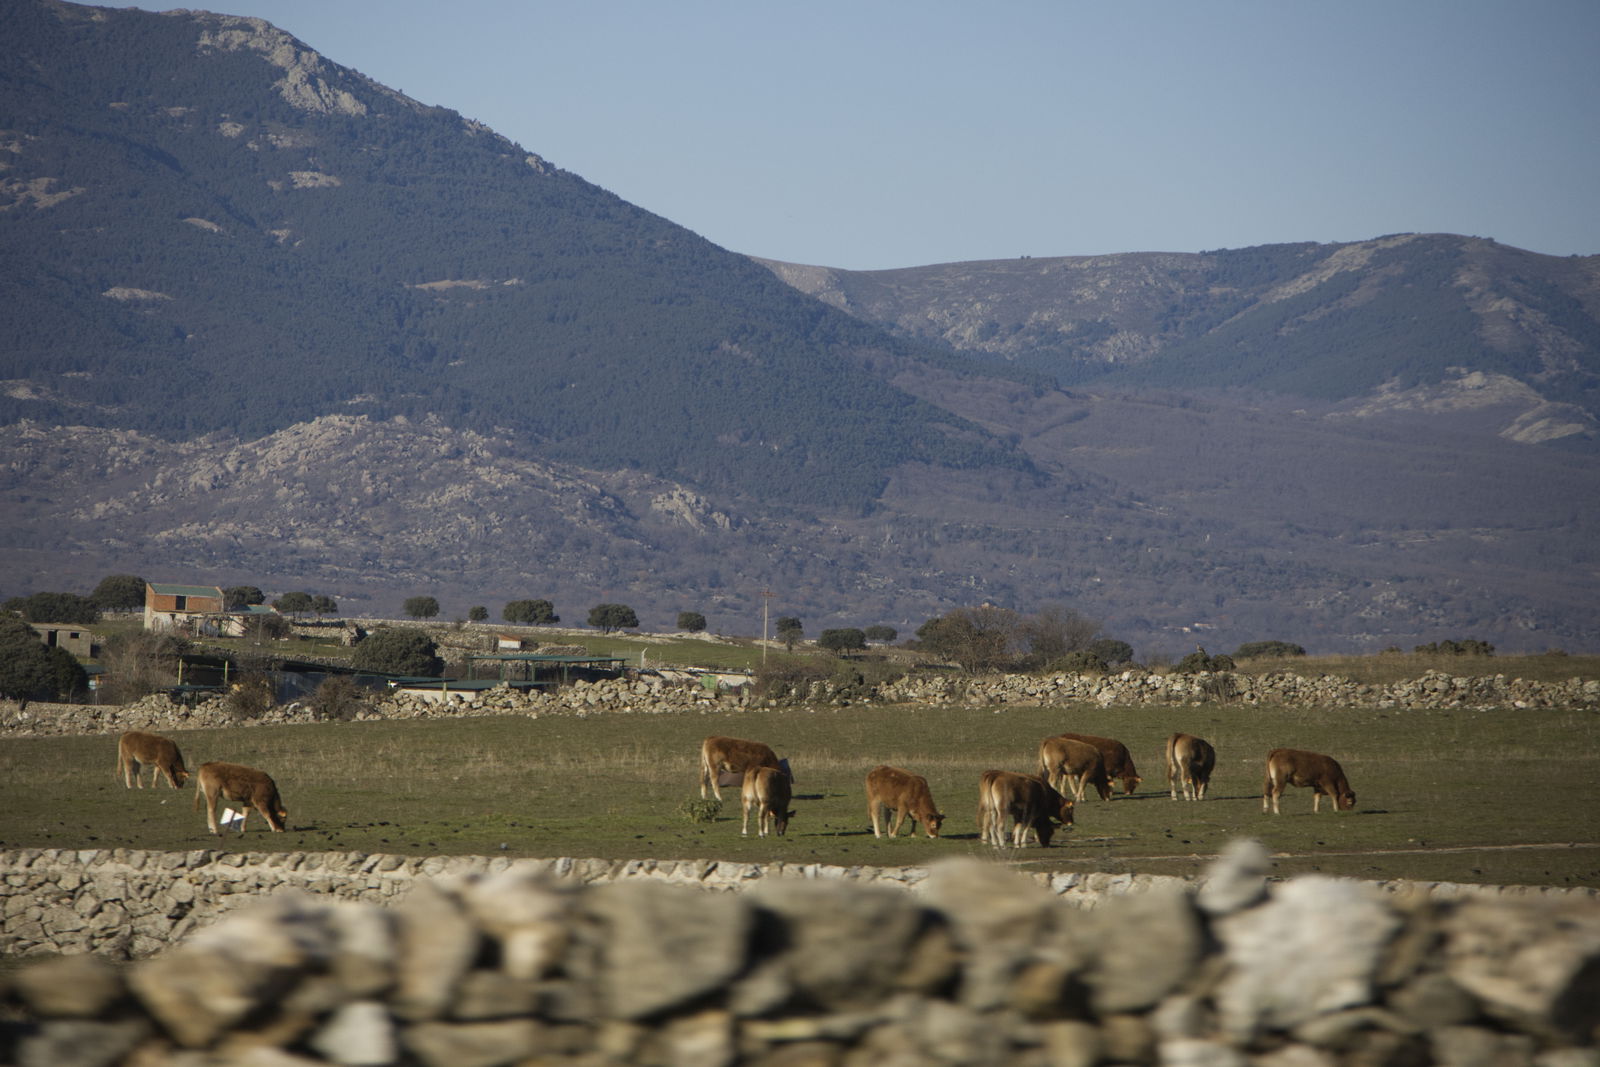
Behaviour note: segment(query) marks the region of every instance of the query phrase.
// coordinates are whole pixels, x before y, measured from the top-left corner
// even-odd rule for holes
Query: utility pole
[[[764,668],[767,662],[768,621],[770,600],[776,596],[775,592],[764,590],[758,594],[763,598],[763,621],[762,644],[762,664]]]

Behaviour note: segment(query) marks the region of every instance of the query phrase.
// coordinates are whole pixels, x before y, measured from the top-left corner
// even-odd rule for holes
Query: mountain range
[[[1028,612],[1051,603],[1073,606],[1146,653],[1274,638],[1335,651],[1471,636],[1519,649],[1600,647],[1600,575],[1592,533],[1600,516],[1600,257],[1549,257],[1466,236],[1403,233],[1350,244],[1009,260],[859,272],[741,257],[614,196],[473,121],[383,87],[263,21],[189,11],[161,13],[17,0],[0,14],[0,593],[86,589],[107,572],[332,594],[346,609],[393,615],[406,594],[436,594],[450,616],[528,596],[550,598],[571,622],[598,601],[628,601],[651,628],[696,609],[723,633],[758,633],[764,600],[808,627],[889,623],[905,632],[949,607],[990,602]]]

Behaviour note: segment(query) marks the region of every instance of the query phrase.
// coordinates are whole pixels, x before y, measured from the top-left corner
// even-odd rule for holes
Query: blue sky
[[[329,58],[421,100],[479,120],[556,164],[739,253],[861,270],[991,258],[1209,249],[1291,241],[1352,241],[1405,230],[1474,234],[1547,254],[1600,254],[1600,3],[1595,0],[1206,0],[1042,0],[770,3],[765,0],[541,3],[537,0],[213,0],[213,9],[266,18]]]

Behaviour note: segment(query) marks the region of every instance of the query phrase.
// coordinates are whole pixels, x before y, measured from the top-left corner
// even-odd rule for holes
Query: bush
[[[9,598],[3,605],[5,610],[20,613],[27,621],[41,623],[74,623],[86,625],[94,623],[99,618],[99,611],[92,600],[75,594],[55,592],[40,592],[25,596]]]
[[[444,665],[437,653],[437,646],[425,631],[413,629],[379,627],[354,647],[351,664],[358,670],[387,674],[418,677],[438,677],[442,674]]]
[[[1236,665],[1232,657],[1222,654],[1211,656],[1202,649],[1185,656],[1173,669],[1175,673],[1186,674],[1230,671],[1234,670]]]
[[[867,627],[864,631],[867,640],[879,643],[889,643],[895,641],[898,636],[898,631],[893,627],[880,624]]]
[[[249,672],[241,677],[239,681],[233,684],[224,699],[224,706],[232,718],[241,721],[256,720],[275,705],[272,682],[263,672]]]
[[[1300,645],[1276,640],[1242,643],[1232,656],[1237,659],[1254,658],[1275,658],[1302,657],[1307,655],[1306,649]]]
[[[807,657],[776,657],[756,671],[752,686],[756,696],[769,699],[785,699],[805,695],[813,683],[829,681],[834,672],[836,661]]]
[[[1434,654],[1460,656],[1467,655],[1492,656],[1495,650],[1493,645],[1483,641],[1472,639],[1460,640],[1448,640],[1415,646],[1413,652],[1419,654]]]
[[[1134,657],[1134,648],[1125,641],[1108,638],[1101,638],[1091,643],[1086,650],[1096,656],[1108,667],[1132,662]]]
[[[716,820],[722,809],[722,803],[714,797],[692,798],[684,802],[678,809],[678,813],[692,823],[710,823]]]
[[[1048,664],[1045,669],[1049,673],[1105,673],[1108,667],[1103,659],[1090,650],[1078,650],[1059,657]]]
[[[488,618],[488,609],[484,606],[478,605],[470,608],[468,614],[469,621],[476,623],[480,623],[485,622]]]
[[[370,704],[370,692],[346,675],[333,675],[324,679],[313,694],[310,705],[316,719],[330,721],[352,721]]]
[[[63,649],[47,647],[35,631],[23,621],[11,616],[0,617],[0,696],[20,700],[66,701],[87,688],[87,674],[73,656]]]
[[[683,611],[678,614],[676,621],[677,629],[684,632],[697,633],[704,631],[707,626],[707,621],[704,615],[698,612],[690,611]]]

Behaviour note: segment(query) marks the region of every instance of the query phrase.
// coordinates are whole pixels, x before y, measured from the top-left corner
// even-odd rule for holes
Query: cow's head
[[[1353,791],[1347,787],[1335,795],[1335,803],[1336,809],[1342,811],[1351,809],[1355,806],[1356,800],[1356,796]]]
[[[929,838],[938,838],[940,829],[945,818],[944,814],[935,812],[924,820],[924,827],[926,834]]]
[[[1141,784],[1143,780],[1141,776],[1134,775],[1124,777],[1122,781],[1125,795],[1133,795],[1137,787]]]
[[[183,786],[191,776],[190,772],[183,768],[179,768],[172,771],[172,779],[179,787]]]
[[[784,836],[790,819],[794,817],[796,812],[791,810],[778,813],[774,813],[774,831],[777,836]]]
[[[1072,798],[1063,797],[1058,814],[1058,819],[1063,826],[1069,826],[1074,824],[1075,802]]]

